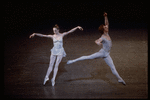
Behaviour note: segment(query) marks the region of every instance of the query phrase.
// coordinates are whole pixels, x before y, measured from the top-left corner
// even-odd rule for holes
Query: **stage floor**
[[[126,86],[125,86],[118,82],[116,77],[112,73],[110,69],[107,65],[103,59],[97,59],[81,61],[68,65],[65,63],[69,60],[85,55],[89,55],[98,51],[99,51],[100,47],[93,42],[101,36],[97,31],[91,30],[77,31],[64,37],[64,48],[67,54],[67,55],[62,61],[59,66],[58,74],[57,74],[55,87],[52,87],[50,80],[44,87],[43,84],[44,78],[46,74],[49,64],[50,50],[53,46],[52,39],[36,37],[29,39],[28,36],[22,37],[17,37],[13,39],[9,40],[9,38],[5,39],[4,52],[4,96],[8,98],[70,98],[77,98],[75,99],[84,98],[93,98],[91,99],[100,98],[132,98],[136,99],[141,98],[148,98],[148,29],[111,29],[109,33],[111,37],[113,45],[111,51],[110,55],[112,58],[117,70],[120,75],[124,80],[126,82]],[[49,77],[52,78],[52,73]]]

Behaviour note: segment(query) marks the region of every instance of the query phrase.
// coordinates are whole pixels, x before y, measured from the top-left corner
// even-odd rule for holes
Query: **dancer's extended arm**
[[[83,28],[79,26],[76,27],[67,32],[64,32],[63,35],[68,35],[68,34],[73,32],[77,29],[83,30]]]
[[[45,35],[38,33],[34,33],[28,37],[31,38],[35,36],[35,35],[41,37],[53,38],[53,36],[51,35]]]

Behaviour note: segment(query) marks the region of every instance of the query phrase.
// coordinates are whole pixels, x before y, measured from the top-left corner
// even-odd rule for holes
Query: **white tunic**
[[[66,53],[63,47],[63,38],[62,37],[58,40],[54,38],[53,39],[53,45],[54,45],[52,49],[51,50],[51,54],[54,55],[63,55],[64,58],[66,55]]]

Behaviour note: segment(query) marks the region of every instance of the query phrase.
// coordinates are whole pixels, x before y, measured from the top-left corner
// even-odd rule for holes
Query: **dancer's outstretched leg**
[[[101,58],[103,57],[103,53],[99,52],[95,53],[91,55],[87,56],[82,56],[78,58],[73,60],[70,60],[66,63],[69,64],[70,64],[78,61],[90,59]]]
[[[58,68],[59,65],[63,57],[63,55],[58,55],[57,58],[54,70],[53,77],[51,80],[52,84],[53,87],[55,84],[55,79],[57,74]]]
[[[49,69],[48,67],[47,73],[45,77],[43,85],[45,85],[45,83],[49,80],[49,76],[53,68],[53,67],[56,57],[55,55],[51,55],[50,58]]]
[[[105,59],[104,57],[104,59],[107,64],[111,69],[112,73],[118,78],[118,82],[120,82],[124,84],[125,86],[126,84],[122,78],[121,78],[116,69],[112,59],[109,54]]]

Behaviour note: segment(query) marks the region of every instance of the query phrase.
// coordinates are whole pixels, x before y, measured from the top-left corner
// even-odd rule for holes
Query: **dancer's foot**
[[[75,63],[74,62],[74,60],[68,60],[67,64]]]
[[[47,77],[45,77],[43,84],[43,85],[47,84],[45,83],[50,79]]]
[[[52,78],[51,80],[52,86],[56,85],[55,84],[55,82]]]
[[[122,79],[120,80],[118,80],[118,82],[124,84],[122,85],[126,85],[125,81]]]

